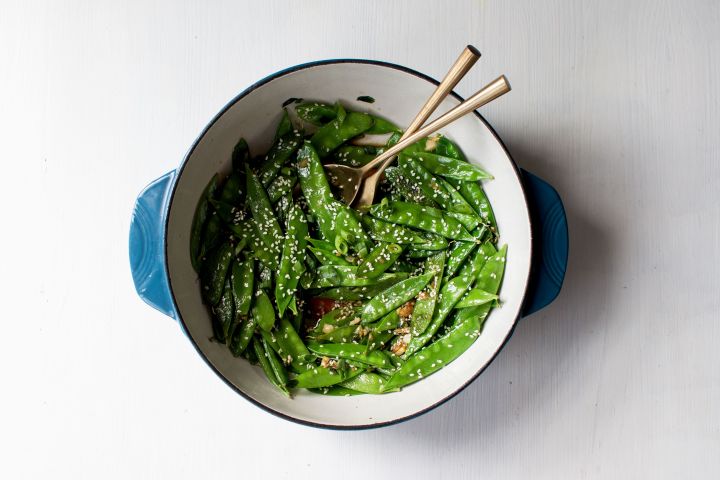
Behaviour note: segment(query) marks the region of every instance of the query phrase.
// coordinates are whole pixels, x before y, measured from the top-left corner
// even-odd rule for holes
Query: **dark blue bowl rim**
[[[164,236],[164,244],[165,270],[172,299],[181,327],[197,352],[205,362],[227,385],[244,398],[258,407],[276,416],[301,425],[334,430],[365,430],[398,424],[422,415],[438,407],[457,395],[475,381],[496,358],[512,336],[520,317],[519,313],[507,335],[487,362],[461,386],[453,392],[432,405],[410,415],[383,422],[358,425],[339,425],[318,423],[300,419],[275,410],[247,395],[226,378],[210,361],[190,334],[180,312],[170,278],[168,263],[167,238],[169,215],[165,215]],[[213,125],[231,108],[240,100],[256,89],[276,79],[298,71],[318,66],[348,63],[376,65],[401,71],[413,75],[436,85],[440,82],[429,76],[407,67],[384,61],[346,58],[321,60],[296,65],[276,72],[267,76],[245,89],[226,104],[209,122],[192,144],[178,169],[166,207],[168,213],[173,201],[178,184],[188,160],[201,140]],[[501,146],[510,161],[518,181],[522,188],[524,205],[530,224],[530,231],[533,232],[532,221],[520,170],[504,143],[494,129],[478,112],[474,111],[475,115],[489,130]],[[524,304],[531,273],[528,269],[520,306]],[[463,98],[453,90],[450,95],[462,102]],[[530,266],[534,255],[531,240],[530,245]]]

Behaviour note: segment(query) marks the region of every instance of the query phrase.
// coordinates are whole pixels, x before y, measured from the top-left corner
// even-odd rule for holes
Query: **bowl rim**
[[[329,430],[368,430],[398,424],[415,418],[435,409],[459,394],[478,378],[496,358],[512,336],[521,316],[521,309],[505,337],[487,362],[454,391],[431,405],[416,412],[391,420],[375,423],[352,425],[327,424],[300,419],[274,409],[251,397],[235,385],[213,365],[191,335],[180,312],[170,278],[167,234],[170,216],[165,214],[163,239],[164,247],[164,267],[170,293],[181,329],[205,363],[224,383],[249,402],[274,416],[302,425]],[[202,139],[220,118],[240,100],[255,90],[276,79],[298,71],[319,66],[349,63],[371,65],[394,69],[417,77],[437,86],[440,82],[434,78],[411,68],[385,61],[354,58],[339,58],[313,61],[299,64],[280,70],[268,75],[247,87],[224,105],[211,119],[192,143],[178,168],[165,208],[167,213],[172,205],[180,178],[189,159]],[[523,206],[527,214],[531,235],[529,247],[529,267],[520,304],[524,303],[531,277],[534,251],[532,238],[534,227],[521,172],[518,166],[500,137],[492,126],[478,111],[471,112],[482,122],[505,152],[520,185],[523,196]],[[453,90],[448,94],[461,102],[465,99]]]

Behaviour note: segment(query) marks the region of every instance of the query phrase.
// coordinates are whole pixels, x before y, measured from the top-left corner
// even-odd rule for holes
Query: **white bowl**
[[[498,353],[510,336],[523,308],[530,279],[533,254],[533,231],[523,175],[494,131],[479,114],[468,115],[444,129],[443,133],[459,144],[470,161],[479,164],[496,178],[483,184],[496,215],[502,243],[509,244],[505,276],[500,294],[503,306],[492,311],[479,338],[461,357],[438,372],[398,392],[379,396],[365,395],[342,397],[323,396],[301,390],[291,399],[282,395],[267,381],[259,368],[242,359],[234,358],[225,346],[211,341],[212,329],[207,308],[203,305],[198,281],[189,258],[189,234],[195,206],[206,184],[215,173],[229,171],[231,151],[238,139],[244,136],[254,154],[266,151],[270,146],[283,102],[292,97],[333,102],[339,99],[347,108],[379,114],[399,125],[407,125],[437,85],[436,81],[419,73],[397,65],[365,60],[329,60],[296,66],[274,74],[253,85],[233,99],[209,124],[194,143],[180,167],[151,184],[138,199],[131,231],[131,263],[138,292],[148,303],[177,319],[202,358],[229,385],[246,398],[265,409],[290,420],[312,425],[334,428],[364,428],[389,424],[421,414],[449,399],[475,379]],[[462,99],[454,93],[438,109],[442,112],[458,104]],[[370,104],[355,100],[361,95],[371,95],[376,101]]]

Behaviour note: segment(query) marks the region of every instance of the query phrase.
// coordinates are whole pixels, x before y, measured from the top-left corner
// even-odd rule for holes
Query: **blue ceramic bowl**
[[[534,175],[519,169],[495,132],[479,114],[468,115],[444,129],[443,133],[458,143],[471,161],[480,164],[496,178],[484,185],[497,217],[502,243],[508,244],[508,259],[501,293],[502,307],[493,310],[487,320],[482,334],[469,350],[447,367],[400,392],[377,396],[328,397],[300,391],[292,400],[280,395],[264,378],[261,371],[244,360],[234,358],[224,346],[211,342],[212,332],[208,311],[202,303],[198,281],[189,259],[189,234],[195,206],[205,185],[216,172],[229,170],[231,150],[240,136],[246,138],[254,152],[264,152],[270,145],[283,101],[292,97],[330,101],[340,100],[351,109],[365,110],[384,116],[399,125],[407,125],[439,82],[425,75],[397,65],[367,60],[329,60],[295,66],[264,78],[235,97],[213,118],[192,145],[179,167],[151,183],[140,195],[135,205],[130,232],[130,263],[137,292],[144,301],[176,321],[195,347],[199,355],[218,376],[241,395],[264,409],[287,419],[310,425],[334,428],[363,428],[386,425],[416,416],[437,406],[456,394],[475,379],[495,357],[509,338],[519,318],[528,315],[550,303],[560,290],[566,266],[568,246],[566,219],[560,198],[552,187]],[[444,111],[458,104],[462,99],[454,93],[438,109]],[[376,99],[372,105],[355,100],[363,94]]]

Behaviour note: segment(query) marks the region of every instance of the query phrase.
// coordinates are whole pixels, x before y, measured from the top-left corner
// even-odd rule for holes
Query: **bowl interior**
[[[429,79],[409,71],[385,64],[343,61],[315,64],[283,72],[248,89],[224,110],[200,137],[181,168],[169,211],[167,229],[167,257],[171,288],[179,314],[192,341],[214,369],[243,394],[272,411],[303,422],[340,427],[369,426],[398,420],[422,412],[451,396],[469,382],[492,360],[511,332],[520,310],[530,271],[531,231],[526,201],[516,168],[500,142],[486,124],[476,115],[468,115],[444,129],[443,133],[459,144],[470,161],[481,165],[494,175],[495,179],[484,184],[497,218],[502,243],[509,244],[505,278],[501,291],[502,307],[494,309],[486,322],[483,332],[471,348],[457,360],[437,373],[399,392],[378,396],[328,397],[300,391],[292,400],[284,397],[267,382],[260,369],[232,356],[226,347],[210,341],[212,333],[208,312],[202,303],[198,280],[189,260],[189,231],[196,203],[204,187],[215,172],[229,170],[231,152],[239,137],[246,138],[254,155],[269,148],[284,100],[294,97],[332,102],[339,99],[347,108],[376,113],[400,125],[407,125],[436,86]],[[437,111],[443,112],[460,102],[450,95]],[[376,101],[370,104],[355,100],[362,95],[372,96]]]

